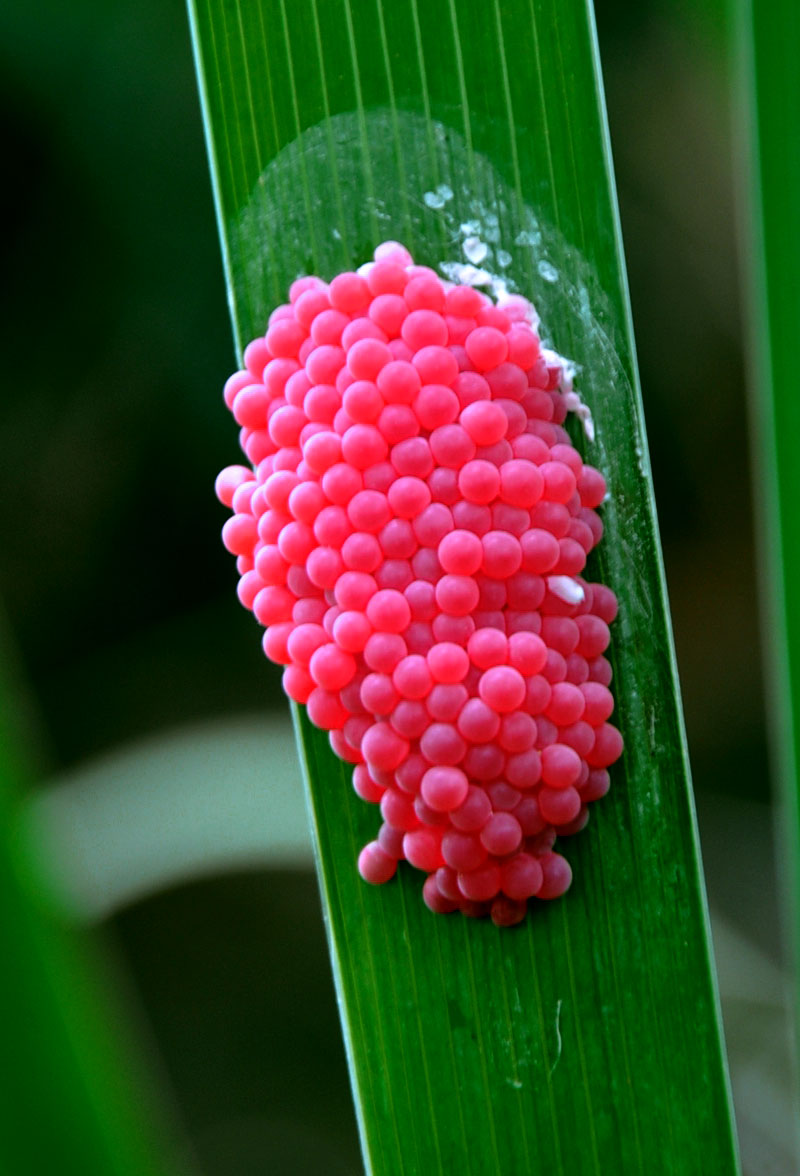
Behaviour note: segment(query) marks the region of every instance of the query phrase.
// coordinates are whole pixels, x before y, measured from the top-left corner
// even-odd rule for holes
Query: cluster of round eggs
[[[217,479],[217,497],[234,512],[223,528],[224,545],[237,557],[240,600],[265,628],[264,651],[284,668],[284,689],[329,736],[335,753],[354,766],[353,785],[360,798],[379,804],[384,824],[358,857],[362,877],[375,884],[390,880],[402,859],[427,874],[422,896],[431,910],[490,916],[500,926],[521,921],[530,898],[553,899],[572,881],[569,864],[552,848],[557,834],[574,834],[587,822],[587,805],[609,789],[608,766],[622,754],[621,736],[608,721],[613,709],[606,649],[617,603],[610,589],[581,578],[588,552],[600,541],[604,478],[584,462],[563,427],[566,411],[561,362],[541,349],[531,305],[516,295],[497,305],[475,287],[444,282],[394,242],[377,248],[374,262],[333,279],[301,278],[290,287],[290,303],[273,311],[266,334],[245,348],[243,370],[230,377],[224,390],[250,466],[229,466]]]

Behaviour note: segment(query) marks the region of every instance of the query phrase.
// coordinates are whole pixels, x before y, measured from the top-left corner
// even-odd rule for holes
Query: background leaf
[[[265,864],[276,870],[313,869],[310,835],[300,789],[300,773],[288,715],[261,715],[173,729],[114,751],[60,777],[31,797],[18,814],[19,833],[37,848],[59,901],[80,919],[96,920],[190,879],[258,868]],[[269,790],[263,787],[263,761],[270,761]]]
[[[800,609],[797,587],[800,570],[800,521],[796,507],[800,496],[800,466],[797,461],[797,439],[800,435],[800,379],[796,356],[796,326],[800,312],[800,230],[797,213],[800,196],[800,73],[800,15],[795,5],[783,0],[767,9],[748,0],[737,0],[736,12],[738,107],[744,152],[748,165],[741,174],[742,233],[749,288],[751,367],[751,392],[760,523],[761,583],[768,660],[772,749],[780,795],[780,840],[786,930],[795,962],[800,941],[800,804],[798,800],[798,733],[800,729]],[[795,980],[795,1007],[800,1007]],[[796,1012],[795,1036],[800,1039]]]
[[[599,437],[589,455],[610,477],[605,544],[592,570],[619,593],[621,608],[614,635],[617,711],[627,748],[610,796],[598,809],[590,829],[567,848],[577,878],[566,900],[539,910],[516,932],[426,912],[413,871],[376,892],[360,883],[354,867],[358,846],[375,834],[377,813],[356,800],[325,739],[300,716],[333,954],[366,1155],[376,1172],[520,1171],[731,1172],[735,1164],[681,721],[632,345],[591,16],[582,3],[375,3],[243,2],[192,5],[193,27],[237,343],[263,332],[267,314],[299,272],[327,275],[366,259],[381,238],[401,237],[419,261],[434,265],[458,257],[460,225],[476,219],[486,237],[511,255],[507,274],[538,305],[547,337],[582,366],[579,386],[595,416]]]

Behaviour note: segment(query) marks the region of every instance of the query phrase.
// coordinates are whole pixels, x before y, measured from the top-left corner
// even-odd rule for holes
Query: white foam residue
[[[499,219],[496,213],[492,212],[487,212],[484,217],[483,236],[494,245],[500,241],[500,234]]]
[[[538,262],[537,270],[540,276],[546,281],[553,283],[557,281],[559,276],[558,270],[552,264],[546,260],[543,259]]]
[[[569,604],[580,604],[585,598],[585,592],[583,588],[573,577],[566,575],[552,575],[547,577],[547,585],[551,593]]]
[[[493,277],[489,272],[474,265],[457,262],[442,262],[439,266],[440,270],[449,278],[458,284],[473,286],[491,286]]]
[[[594,442],[596,435],[593,417],[589,406],[585,403],[580,395],[573,387],[573,380],[579,369],[573,361],[560,355],[552,349],[542,348],[541,353],[549,366],[558,366],[561,370],[559,382],[559,389],[564,396],[565,403],[568,411],[573,413],[581,423],[585,435],[588,441]]]
[[[424,193],[423,200],[427,207],[436,210],[442,209],[452,199],[454,194],[452,189],[447,184],[441,184],[433,191],[428,191]]]
[[[564,398],[568,411],[573,412],[582,425],[585,435],[590,442],[594,441],[596,436],[594,423],[591,411],[589,407],[582,399],[578,393],[573,390],[566,393]]]
[[[522,230],[517,235],[514,243],[521,246],[537,246],[541,244],[541,233],[537,230]]]
[[[581,317],[587,324],[591,325],[592,321],[592,317],[589,293],[585,286],[581,284],[578,289],[579,308]]]
[[[533,304],[522,295],[507,291],[498,298],[498,304],[501,308],[511,312],[512,319],[519,318],[517,311],[522,310],[524,319],[534,331],[538,331],[540,320],[539,316]]]
[[[436,210],[444,208],[446,201],[444,197],[437,191],[428,191],[423,194],[423,201],[428,208]]]
[[[469,262],[479,267],[488,255],[488,246],[476,235],[471,235],[465,239],[462,246],[463,251]]]
[[[573,379],[580,369],[574,361],[561,355],[553,349],[542,347],[541,354],[549,366],[558,366],[561,370],[559,381],[559,390],[566,395],[573,392]]]
[[[512,296],[507,283],[505,279],[475,265],[449,261],[439,263],[439,269],[450,281],[456,284],[477,287],[485,287],[499,305],[506,299]]]

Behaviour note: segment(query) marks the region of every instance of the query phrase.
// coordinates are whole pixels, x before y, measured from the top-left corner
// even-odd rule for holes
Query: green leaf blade
[[[797,63],[800,46],[800,23],[797,6],[784,0],[766,9],[748,0],[734,4],[739,111],[746,163],[740,178],[743,252],[749,286],[750,391],[755,445],[755,487],[760,524],[758,530],[764,638],[768,657],[768,712],[774,769],[779,792],[783,903],[788,952],[794,963],[796,1011],[800,1006],[797,972],[800,944],[800,797],[798,769],[800,762],[800,619],[796,589],[800,567],[800,525],[796,506],[800,492],[800,472],[796,451],[800,425],[800,382],[796,354],[797,321],[800,310],[797,275],[800,264],[800,223],[796,212],[800,195],[800,157],[796,148],[800,124],[800,80]],[[800,1051],[800,1022],[795,1011],[796,1048]]]
[[[4,656],[0,687],[0,951],[3,961],[0,977],[0,1088],[3,1094],[0,1122],[0,1172],[20,1174],[54,1172],[71,1176],[193,1176],[193,1162],[179,1154],[182,1141],[162,1098],[161,1079],[136,1031],[142,1028],[130,1015],[125,992],[120,991],[116,961],[107,954],[107,947],[74,926],[51,883],[44,850],[35,841],[20,814],[36,768],[33,718],[20,701],[21,679],[0,611],[0,647]]]
[[[460,225],[474,218],[510,258],[505,271],[518,290],[533,297],[552,345],[580,364],[579,387],[598,424],[595,444],[577,442],[607,476],[612,496],[604,509],[606,537],[588,575],[612,585],[621,602],[613,630],[616,712],[627,749],[585,833],[562,844],[576,877],[565,899],[535,907],[523,927],[502,931],[485,922],[432,915],[421,902],[421,874],[403,866],[391,885],[369,889],[355,871],[358,850],[379,828],[379,813],[353,796],[346,770],[302,713],[296,716],[306,763],[322,890],[365,1155],[374,1173],[669,1173],[732,1173],[737,1170],[671,636],[659,550],[591,13],[582,3],[354,2],[243,0],[222,5],[196,0],[193,24],[217,172],[219,209],[239,346],[263,331],[267,316],[299,273],[327,276],[368,259],[379,240],[398,237],[423,264],[460,260]],[[215,47],[235,35],[250,67],[227,72]],[[246,82],[258,68],[271,79],[271,103]],[[452,194],[436,207],[441,184]]]

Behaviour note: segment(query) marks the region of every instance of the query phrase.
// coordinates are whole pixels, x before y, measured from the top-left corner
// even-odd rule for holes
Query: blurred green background
[[[149,885],[119,882],[118,897],[82,891],[86,916],[103,923],[128,974],[198,1171],[210,1176],[359,1171],[358,1147],[316,888],[291,798],[282,817],[290,839],[270,869],[269,846],[234,844],[258,811],[259,768],[252,741],[263,739],[265,780],[273,741],[291,739],[277,670],[263,659],[256,624],[236,603],[234,568],[217,537],[225,515],[211,492],[216,471],[237,458],[235,427],[222,406],[220,387],[235,364],[184,5],[177,0],[43,1],[35,7],[12,1],[0,13],[6,181],[1,188],[6,231],[2,322],[6,384],[0,419],[6,457],[0,465],[1,595],[21,672],[17,722],[29,732],[43,796],[83,786],[97,758],[118,776],[120,748],[134,780],[142,747],[149,757],[143,788],[155,788],[178,833],[199,837],[179,883],[151,860]],[[770,830],[770,792],[759,647],[741,299],[736,254],[732,126],[723,11],[711,4],[597,0],[596,7],[648,428],[711,900],[717,917],[726,1022],[750,1064],[785,1038],[780,996],[756,999],[779,980],[781,961]],[[194,765],[175,735],[189,729],[230,748],[230,789],[252,797],[234,820],[224,793],[215,798],[230,849],[198,866],[214,815],[213,787],[192,822]],[[738,1109],[750,1171],[790,1173],[792,1133],[759,1124],[758,1098],[773,1106],[776,1093],[743,1086]],[[755,953],[742,971],[740,941]],[[102,822],[91,850],[102,859]]]

